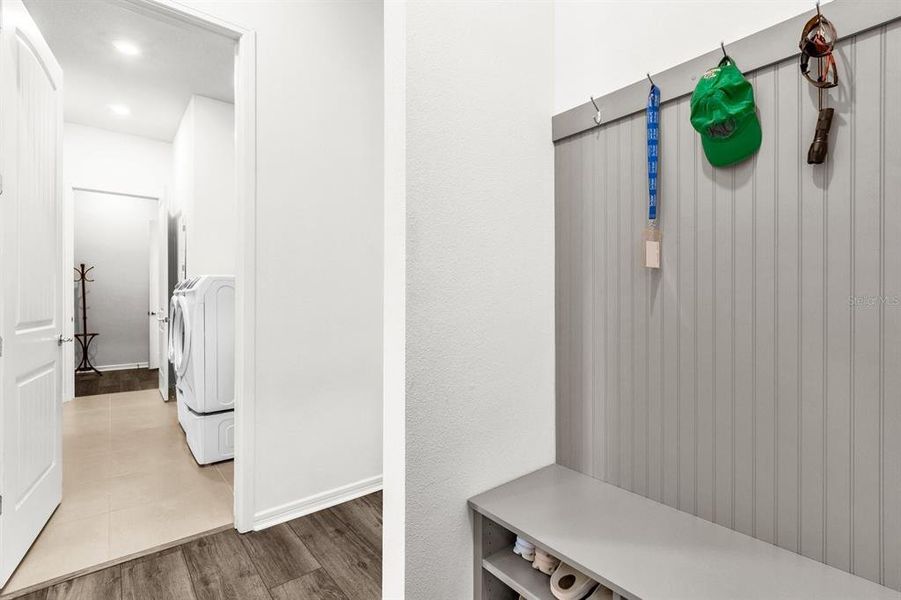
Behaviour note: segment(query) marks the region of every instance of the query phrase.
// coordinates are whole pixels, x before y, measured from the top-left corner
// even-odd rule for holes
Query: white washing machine
[[[234,458],[234,277],[206,275],[185,280],[176,286],[171,305],[169,356],[176,374],[176,392],[179,422],[184,430],[192,453],[200,465]]]

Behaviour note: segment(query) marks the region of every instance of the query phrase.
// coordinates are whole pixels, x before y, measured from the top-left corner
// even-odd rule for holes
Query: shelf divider
[[[509,546],[483,559],[482,564],[483,568],[527,600],[555,600],[550,590],[550,577],[533,568],[530,562],[513,553],[513,547]]]

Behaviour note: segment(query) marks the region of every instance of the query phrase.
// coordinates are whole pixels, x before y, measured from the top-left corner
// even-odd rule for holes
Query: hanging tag
[[[646,114],[647,122],[648,200],[648,226],[643,230],[642,239],[644,266],[648,268],[659,269],[661,265],[661,244],[662,234],[657,225],[657,212],[658,194],[657,183],[658,173],[659,117],[660,90],[652,83],[649,94]]]
[[[642,241],[644,261],[644,266],[648,268],[657,269],[661,268],[662,232],[656,227],[646,227],[642,233]]]

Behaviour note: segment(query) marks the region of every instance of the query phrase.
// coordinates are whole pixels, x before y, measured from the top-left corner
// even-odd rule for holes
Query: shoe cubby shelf
[[[869,581],[557,465],[551,465],[469,499],[473,517],[474,553],[474,599],[479,600],[517,600],[520,594],[528,600],[552,600],[548,578],[511,550],[517,534],[592,578],[628,600],[670,600],[677,597],[698,600],[748,600],[766,598],[834,600],[860,599],[877,600],[899,600],[898,592]]]
[[[529,562],[513,552],[513,546],[510,545],[487,557],[482,559],[482,568],[504,584],[527,600],[555,600],[550,590],[550,577],[538,570],[533,568]]]

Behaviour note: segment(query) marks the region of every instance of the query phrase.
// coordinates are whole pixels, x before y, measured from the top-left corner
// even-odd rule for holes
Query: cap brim
[[[742,161],[755,154],[760,147],[762,139],[762,133],[756,113],[745,125],[742,129],[726,139],[715,139],[701,136],[703,148],[706,156],[711,165],[718,167],[728,166]]]

